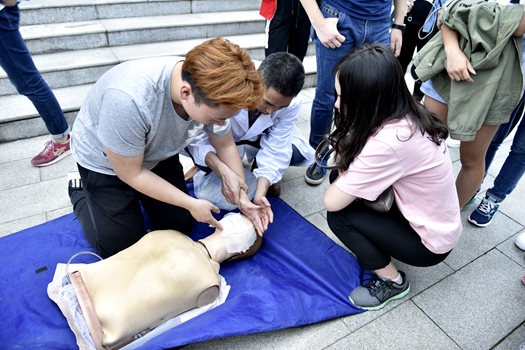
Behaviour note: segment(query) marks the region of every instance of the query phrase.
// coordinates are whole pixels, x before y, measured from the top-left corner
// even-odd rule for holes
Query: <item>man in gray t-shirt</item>
[[[111,69],[100,78],[88,94],[75,122],[71,142],[72,152],[78,164],[81,182],[70,181],[69,188],[70,197],[88,242],[104,256],[110,256],[138,241],[145,233],[141,203],[156,229],[173,229],[189,234],[195,219],[222,229],[220,223],[212,216],[211,211],[220,212],[211,202],[190,197],[184,181],[184,176],[178,153],[188,145],[202,129],[210,136],[219,157],[225,165],[239,176],[223,182],[223,193],[230,203],[237,205],[241,211],[253,221],[260,234],[266,229],[268,220],[261,208],[249,202],[242,166],[231,134],[229,120],[244,108],[252,108],[260,102],[264,89],[261,78],[244,50],[222,38],[216,38],[200,45],[191,50],[183,61],[175,57],[150,58],[126,62]]]

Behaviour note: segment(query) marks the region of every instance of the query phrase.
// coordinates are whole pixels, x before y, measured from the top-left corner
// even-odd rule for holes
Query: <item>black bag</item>
[[[381,193],[375,201],[363,200],[365,205],[374,210],[381,212],[388,212],[392,206],[394,199],[394,194],[393,187],[391,186]]]

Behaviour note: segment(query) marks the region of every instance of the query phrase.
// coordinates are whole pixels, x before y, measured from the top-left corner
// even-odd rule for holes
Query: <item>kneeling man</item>
[[[112,68],[101,77],[89,92],[76,119],[71,139],[71,150],[77,162],[81,181],[72,177],[69,188],[71,200],[87,241],[104,257],[109,257],[134,244],[146,234],[141,207],[145,210],[156,230],[171,229],[190,234],[195,220],[223,229],[211,212],[219,212],[218,208],[208,201],[192,198],[185,184],[182,165],[179,160],[179,153],[202,131],[212,136],[217,155],[240,179],[234,183],[227,182],[225,196],[253,221],[260,233],[264,232],[261,222],[259,207],[251,203],[245,193],[248,189],[244,181],[244,174],[231,133],[228,119],[238,114],[239,110],[256,107],[265,89],[262,80],[246,51],[233,43],[219,37],[203,43],[189,51],[184,60],[176,57],[156,57],[125,62]]]

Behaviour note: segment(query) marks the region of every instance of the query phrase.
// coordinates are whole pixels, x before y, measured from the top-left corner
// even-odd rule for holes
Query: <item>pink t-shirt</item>
[[[421,238],[423,244],[433,253],[440,254],[450,251],[456,244],[462,232],[459,203],[456,190],[450,157],[444,141],[439,147],[432,140],[428,134],[423,135],[418,131],[410,138],[411,130],[408,119],[386,124],[376,135],[369,138],[361,153],[354,159],[349,168],[336,182],[336,186],[345,193],[369,200],[374,200],[387,188],[392,185],[394,189],[396,203],[401,212]]]

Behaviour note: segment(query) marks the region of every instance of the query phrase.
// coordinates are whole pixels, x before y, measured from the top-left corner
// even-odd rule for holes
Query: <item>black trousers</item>
[[[287,52],[297,56],[302,62],[307,52],[311,25],[310,21],[304,9],[299,0],[277,0],[277,6],[275,14],[270,23],[268,38],[268,47],[265,51],[265,57],[276,52]]]
[[[142,194],[125,183],[116,176],[107,175],[92,171],[77,165],[81,176],[83,189],[71,192],[71,199],[74,211],[82,227],[83,232],[88,242],[104,257],[108,257],[132,245],[146,234],[140,203],[143,206],[155,229],[174,229],[186,234],[190,233],[193,227],[194,219],[188,210],[162,202]],[[159,162],[152,171],[185,193],[189,194],[184,178],[183,168],[177,154],[169,159]]]
[[[327,217],[329,226],[334,233],[356,256],[361,267],[366,270],[376,270],[386,267],[390,262],[392,257],[404,263],[414,266],[433,266],[444,260],[450,252],[442,254],[436,254],[427,249],[423,244],[420,237],[413,229],[394,203],[390,211],[383,213],[369,208],[360,200],[352,203],[341,211],[335,212],[329,212]],[[333,182],[336,177],[333,170],[329,177]]]
[[[401,51],[398,59],[402,67],[404,73],[406,74],[407,68],[411,61],[414,54],[414,50],[420,51],[423,46],[433,37],[438,30],[434,30],[429,36],[428,33],[421,33],[422,37],[426,37],[423,40],[419,38],[419,30],[423,27],[423,23],[419,23],[415,24],[405,20],[406,27],[403,36],[403,41]],[[422,82],[417,79],[414,83],[414,95],[422,98],[424,94],[422,93],[420,89]],[[413,67],[413,73],[413,77],[415,74],[415,67]]]

